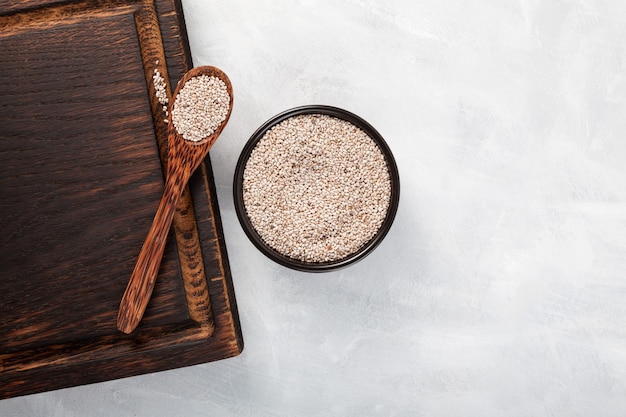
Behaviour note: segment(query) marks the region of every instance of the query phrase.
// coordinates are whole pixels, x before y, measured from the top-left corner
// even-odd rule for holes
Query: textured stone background
[[[622,0],[422,0],[222,1],[184,0],[186,19],[195,65],[214,64],[228,73],[235,88],[235,106],[228,126],[211,153],[246,347],[239,357],[205,365],[2,401],[0,416],[157,416],[180,417],[209,416],[626,416],[626,3]],[[313,275],[288,270],[269,261],[252,246],[238,224],[233,207],[231,182],[236,160],[246,140],[260,124],[280,111],[303,104],[327,104],[345,108],[365,118],[381,132],[396,155],[402,182],[401,205],[394,225],[384,243],[363,262],[336,273]]]

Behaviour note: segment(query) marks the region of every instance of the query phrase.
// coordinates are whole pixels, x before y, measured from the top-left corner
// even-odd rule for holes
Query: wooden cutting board
[[[167,79],[169,95],[182,75],[192,66],[179,2],[174,0],[134,1],[102,0],[83,1],[25,0],[0,3],[0,399],[217,360],[240,354],[243,344],[209,159],[200,166],[179,204],[152,298],[140,327],[128,336],[116,330],[117,309],[159,201],[164,184],[162,167],[167,163],[167,131],[163,107],[156,97],[153,76],[156,70]]]

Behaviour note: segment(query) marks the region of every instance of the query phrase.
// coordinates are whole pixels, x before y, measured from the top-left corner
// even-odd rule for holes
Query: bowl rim
[[[399,173],[395,159],[388,145],[380,133],[369,123],[355,114],[341,108],[325,105],[304,105],[287,110],[274,116],[261,125],[251,136],[241,152],[236,165],[233,182],[233,195],[236,214],[240,224],[248,238],[261,253],[279,264],[292,269],[307,272],[324,272],[334,270],[348,266],[362,259],[373,251],[382,241],[392,226],[399,206],[400,190]],[[363,130],[377,145],[381,151],[387,163],[391,182],[391,199],[387,213],[381,226],[373,237],[357,251],[339,260],[314,263],[301,261],[284,255],[267,245],[250,222],[243,200],[243,176],[247,162],[253,149],[269,129],[289,118],[306,114],[320,114],[335,117],[349,122]]]

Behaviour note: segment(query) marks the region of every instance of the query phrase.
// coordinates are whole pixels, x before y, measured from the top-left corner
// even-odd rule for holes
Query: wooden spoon
[[[173,96],[169,114],[168,141],[168,157],[165,188],[150,230],[139,254],[137,262],[121,301],[118,314],[117,325],[118,329],[125,333],[129,333],[133,331],[141,320],[153,290],[163,254],[167,238],[177,203],[192,174],[206,156],[213,145],[229,119],[233,103],[233,97],[232,86],[228,77],[220,69],[209,66],[204,66],[195,68],[186,73],[179,82]],[[175,107],[177,94],[191,78],[202,75],[213,76],[220,79],[225,83],[230,99],[228,111],[226,117],[215,130],[212,134],[197,142],[186,140],[176,129],[172,120],[172,111]]]

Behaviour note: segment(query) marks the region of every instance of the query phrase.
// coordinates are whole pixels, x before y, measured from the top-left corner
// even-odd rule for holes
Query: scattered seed
[[[167,88],[165,81],[159,70],[156,67],[153,72],[154,72],[153,77],[153,84],[155,88],[156,96],[159,102],[163,107],[163,111],[167,113],[167,106],[168,100],[166,88]]]

